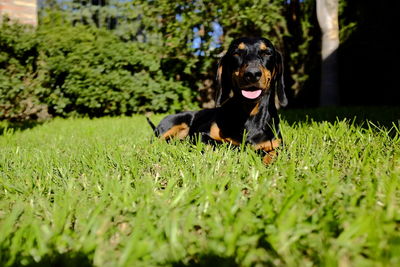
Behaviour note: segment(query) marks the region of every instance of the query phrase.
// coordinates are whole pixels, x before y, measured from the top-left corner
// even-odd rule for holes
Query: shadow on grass
[[[377,126],[382,127],[392,128],[393,124],[399,127],[400,121],[400,107],[396,106],[384,106],[380,107],[330,107],[310,109],[290,109],[281,111],[281,118],[289,123],[290,126],[298,122],[309,122],[313,121],[318,122],[324,121],[333,122],[345,119],[359,126],[367,127],[367,121],[371,122]]]
[[[226,267],[234,267],[239,266],[235,261],[235,257],[222,257],[215,255],[211,255],[208,254],[204,255],[200,255],[196,260],[192,260],[188,263],[179,262],[175,262],[171,263],[171,266],[176,267],[207,267],[211,266]]]
[[[21,258],[17,255],[15,262],[12,266],[18,266],[39,267],[51,267],[55,266],[60,267],[68,267],[72,266],[81,267],[90,267],[94,266],[91,259],[85,253],[81,252],[70,252],[62,254],[56,253],[51,255],[47,255],[42,258],[37,262],[30,258]]]
[[[14,132],[17,131],[21,131],[33,128],[44,123],[40,122],[31,121],[23,122],[5,122],[7,121],[1,122],[0,120],[0,137],[2,134],[3,136],[6,131],[10,131]]]
[[[212,253],[208,254],[202,254],[194,256],[189,262],[181,262],[183,261],[174,262],[167,264],[176,267],[206,267],[210,266],[227,267],[231,267],[241,266],[241,263],[237,263],[234,256],[229,257],[225,257],[219,256]],[[257,248],[263,248],[266,254],[259,258],[257,257],[253,258],[258,262],[253,262],[250,266],[269,266],[284,265],[285,261],[284,260],[269,242],[267,236],[261,231],[257,244]]]

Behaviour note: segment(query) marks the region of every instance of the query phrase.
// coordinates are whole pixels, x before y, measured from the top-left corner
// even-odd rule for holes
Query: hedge
[[[183,84],[168,77],[160,68],[162,58],[161,47],[139,42],[123,42],[110,31],[89,26],[64,24],[50,26],[45,24],[35,30],[29,27],[10,22],[5,18],[0,26],[0,119],[19,121],[33,119],[41,119],[53,116],[88,116],[92,117],[122,115],[147,112],[173,112],[181,110],[194,108],[194,92]]]

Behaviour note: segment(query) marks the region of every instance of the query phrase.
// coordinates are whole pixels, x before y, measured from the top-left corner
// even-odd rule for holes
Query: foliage
[[[56,120],[23,132],[6,130],[0,138],[0,211],[0,266],[18,265],[65,266],[75,265],[86,266],[154,266],[163,265],[236,266],[369,265],[400,265],[399,231],[400,149],[399,128],[390,131],[365,123],[363,128],[347,120],[328,122],[299,121],[289,126],[285,115],[282,128],[285,139],[285,148],[273,164],[265,168],[259,156],[250,149],[234,150],[227,146],[221,146],[211,149],[201,144],[149,142],[152,133],[143,116],[127,118],[80,119]],[[307,115],[296,110],[295,115]],[[315,114],[319,116],[323,113],[316,109]]]
[[[8,19],[5,17],[0,25],[0,119],[25,121],[23,120],[42,119],[49,117],[47,110],[47,106],[41,103],[39,97],[43,91],[41,84],[42,75],[39,66],[39,42],[33,29],[28,27],[13,23],[9,23]]]
[[[79,25],[74,27],[61,25],[56,26],[44,24],[39,31],[40,36],[45,40],[43,48],[44,55],[47,59],[45,68],[49,75],[45,82],[51,90],[47,100],[54,114],[66,116],[75,113],[93,116],[128,114],[147,111],[166,112],[172,112],[192,107],[191,101],[192,97],[191,91],[180,83],[166,78],[160,67],[161,59],[157,56],[159,48],[146,44],[135,42],[123,42],[107,30]]]
[[[312,80],[310,83],[310,77],[319,73],[320,54],[318,52],[314,53],[310,53],[310,51],[319,51],[319,42],[318,37],[319,31],[318,24],[316,20],[316,14],[315,1],[311,0],[299,1],[301,0],[292,0],[287,3],[284,10],[285,18],[288,26],[288,34],[284,38],[283,45],[286,56],[284,60],[288,61],[286,71],[291,75],[287,75],[286,80],[287,87],[291,87],[293,95],[297,96],[305,87],[316,87]]]
[[[26,26],[9,23],[5,20],[1,25],[0,42],[1,52],[0,62],[1,66],[0,75],[0,119],[9,119],[19,120],[50,117],[49,113],[55,116],[85,115],[94,116],[129,114],[148,111],[159,112],[171,112],[195,107],[192,100],[194,94],[180,82],[166,76],[160,66],[162,59],[158,56],[160,48],[147,44],[135,42],[124,42],[110,32],[104,29],[80,25],[74,26],[65,22],[64,18],[60,16],[53,20],[43,21],[38,31],[33,31]]]
[[[358,25],[355,13],[357,13],[357,8],[356,4],[349,2],[351,1],[345,0],[340,0],[339,3],[339,30],[340,40],[341,44],[346,42],[352,34],[354,34],[357,29],[357,25]]]

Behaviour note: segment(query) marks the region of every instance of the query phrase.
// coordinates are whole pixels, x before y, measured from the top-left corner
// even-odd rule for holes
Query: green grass
[[[232,149],[225,145],[213,149],[202,144],[193,145],[186,142],[167,144],[158,140],[150,144],[152,134],[142,115],[129,118],[119,118],[55,120],[29,129],[20,130],[4,129],[0,139],[0,266],[24,265],[49,266],[261,266],[269,265],[284,266],[375,266],[400,265],[400,131],[396,122],[390,130],[365,123],[361,125],[351,120],[328,122],[300,121],[294,124],[284,117],[282,128],[286,146],[272,165],[264,166],[259,156],[250,149]]]

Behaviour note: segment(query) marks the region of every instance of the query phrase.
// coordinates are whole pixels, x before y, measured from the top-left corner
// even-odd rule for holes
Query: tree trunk
[[[339,105],[338,71],[338,67],[337,52],[339,45],[338,7],[338,0],[317,0],[317,16],[322,34],[322,52],[321,50],[322,58],[321,77],[320,100],[320,105],[323,106]]]

